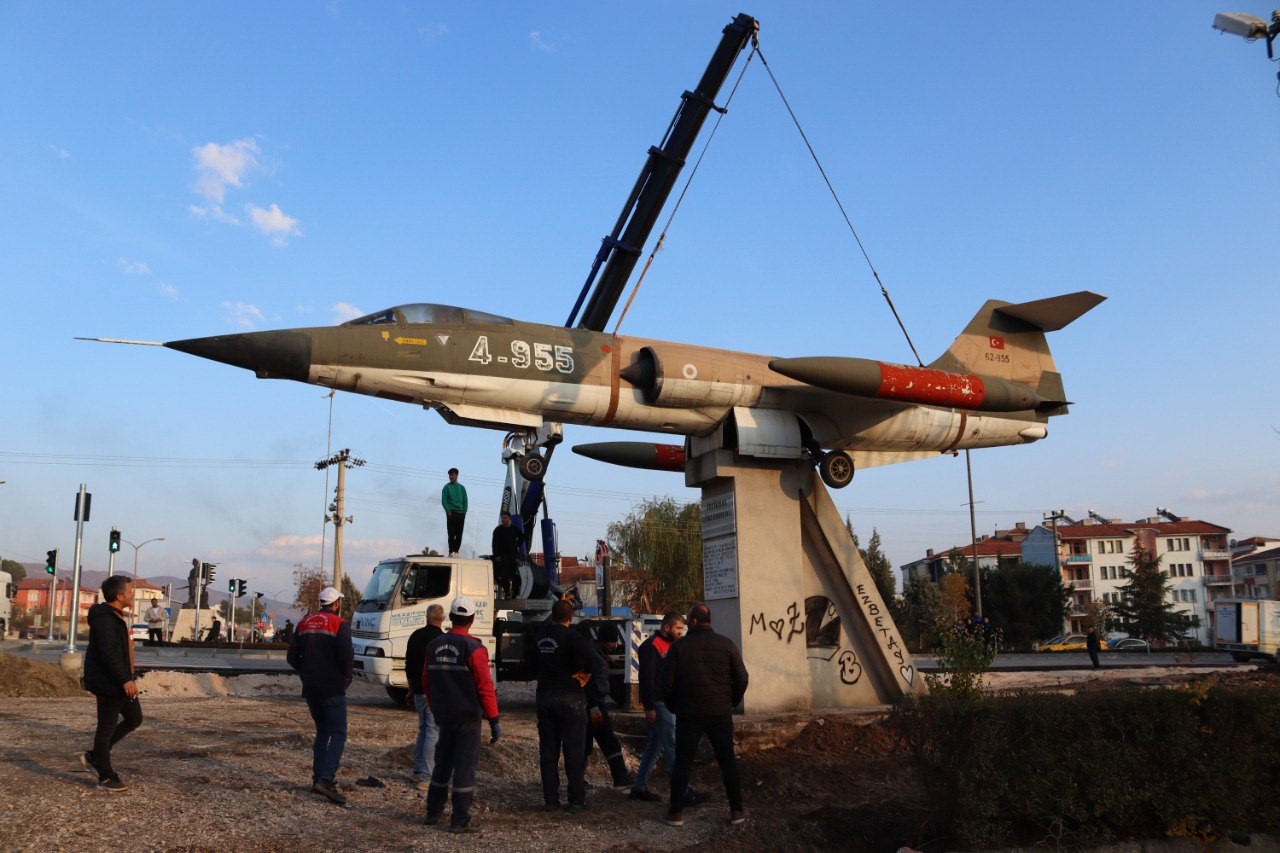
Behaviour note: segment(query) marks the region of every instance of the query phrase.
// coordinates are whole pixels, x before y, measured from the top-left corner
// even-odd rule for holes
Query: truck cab
[[[478,610],[470,632],[485,644],[492,660],[496,651],[493,629],[495,599],[491,565],[489,561],[417,555],[382,560],[377,566],[352,616],[351,629],[355,655],[354,675],[362,680],[381,685],[399,703],[408,698],[408,683],[403,669],[408,638],[416,629],[427,625],[427,608],[436,603],[444,608],[447,620],[449,605],[454,596],[467,596],[474,600]]]

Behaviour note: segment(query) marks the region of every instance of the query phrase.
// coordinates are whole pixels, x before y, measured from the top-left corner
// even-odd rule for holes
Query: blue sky
[[[725,24],[740,10],[761,19],[761,48],[800,118],[926,362],[942,352],[985,298],[1022,301],[1090,288],[1110,299],[1050,341],[1074,408],[1040,444],[973,454],[979,533],[1061,509],[1134,519],[1161,507],[1233,528],[1235,535],[1280,534],[1275,329],[1279,103],[1264,47],[1212,31],[1213,3],[1077,4],[1049,11],[1024,4],[714,3],[9,3],[0,9],[0,158],[6,163],[0,237],[8,321],[0,341],[6,403],[0,460],[0,555],[32,563],[57,546],[70,566],[73,495],[82,481],[95,496],[84,566],[105,569],[107,531],[115,524],[131,542],[164,536],[141,552],[142,574],[177,574],[197,555],[269,592],[288,587],[293,563],[318,564],[326,479],[311,466],[328,448],[329,402],[317,387],[254,379],[249,372],[163,350],[74,342],[74,335],[165,341],[250,330],[322,325],[408,301],[452,303],[540,322],[563,323],[601,238],[611,227],[651,144],[658,144],[682,92],[698,80]],[[622,333],[779,355],[851,355],[908,362],[913,359],[759,60],[752,63]],[[350,473],[346,565],[361,583],[377,558],[445,543],[438,497],[446,468],[460,467],[474,505],[467,535],[484,548],[501,491],[500,433],[447,426],[434,412],[346,394],[334,401],[331,448],[348,447],[371,464]],[[895,565],[968,539],[963,456],[864,471],[835,499],[865,539],[877,527]],[[562,451],[553,461],[551,499],[565,553],[582,555],[644,496],[698,497],[673,475],[605,467]],[[640,437],[571,427],[568,442]]]

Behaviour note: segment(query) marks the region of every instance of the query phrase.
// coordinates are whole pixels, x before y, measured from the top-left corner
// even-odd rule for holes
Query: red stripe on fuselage
[[[874,395],[879,398],[934,405],[947,405],[973,409],[981,405],[985,396],[985,386],[983,380],[975,375],[954,373],[933,369],[878,362],[881,373],[881,382]]]

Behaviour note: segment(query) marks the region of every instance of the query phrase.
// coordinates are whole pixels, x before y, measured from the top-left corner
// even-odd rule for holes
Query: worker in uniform
[[[559,760],[563,752],[568,788],[568,810],[576,814],[586,809],[585,773],[587,733],[586,701],[583,687],[595,663],[594,654],[583,636],[569,627],[575,609],[569,601],[561,599],[553,604],[550,618],[537,635],[537,679],[536,700],[540,771],[545,811],[559,809]]]
[[[452,808],[449,831],[456,833],[479,832],[478,824],[470,813],[475,791],[475,773],[480,751],[481,719],[488,720],[492,745],[499,742],[501,731],[496,694],[489,668],[489,656],[483,643],[468,632],[476,615],[476,603],[468,597],[460,596],[453,599],[450,608],[451,630],[428,643],[422,678],[423,691],[439,730],[434,766],[428,792],[425,825],[438,825],[452,786]]]
[[[617,788],[630,788],[634,782],[628,772],[620,741],[615,733],[605,704],[609,697],[610,687],[608,655],[619,646],[619,635],[614,623],[604,622],[591,627],[589,631],[593,661],[591,676],[585,687],[588,723],[585,741],[587,755],[591,753],[593,740],[598,744],[610,770],[613,786]]]
[[[318,598],[320,609],[301,620],[291,641],[287,655],[288,664],[299,673],[302,683],[302,692],[315,725],[316,734],[313,742],[312,791],[339,805],[346,804],[346,797],[336,787],[336,775],[344,751],[347,734],[347,709],[345,691],[352,681],[354,653],[349,624],[339,616],[341,593],[332,586],[321,589]]]

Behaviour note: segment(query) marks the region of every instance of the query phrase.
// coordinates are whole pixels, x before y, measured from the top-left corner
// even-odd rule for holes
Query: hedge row
[[[1052,840],[1061,843],[1170,836],[1207,837],[1223,830],[1250,831],[1280,828],[1280,688],[1203,687],[1188,689],[1105,690],[1074,695],[1020,694],[959,699],[937,695],[904,701],[894,713],[920,764],[931,796],[934,830],[970,848]]]

